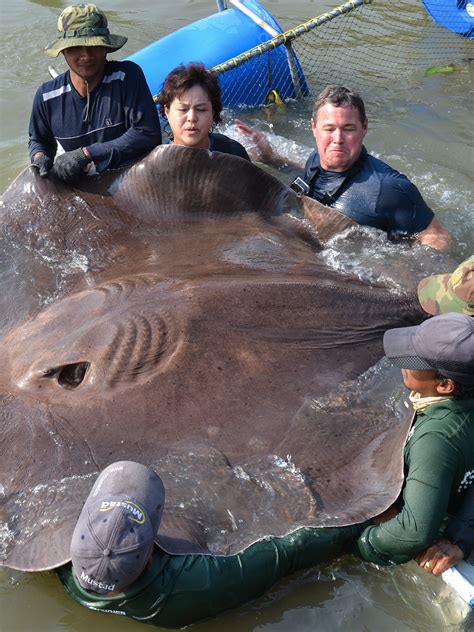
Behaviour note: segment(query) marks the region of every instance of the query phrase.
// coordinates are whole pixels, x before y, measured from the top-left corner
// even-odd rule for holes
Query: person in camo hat
[[[421,280],[418,286],[418,297],[421,305],[428,314],[435,315],[448,312],[457,312],[465,314],[469,316],[474,316],[474,256],[472,256],[460,264],[452,274],[442,274],[431,276]]]
[[[67,7],[60,15],[57,23],[58,37],[44,51],[52,58],[62,53],[69,67],[67,71],[40,86],[34,98],[29,127],[29,153],[32,165],[38,169],[40,177],[47,177],[51,171],[65,182],[75,182],[94,164],[96,173],[129,164],[147,153],[161,142],[161,131],[157,111],[143,73],[139,66],[129,61],[107,61],[107,53],[118,50],[128,41],[126,37],[110,34],[105,14],[95,4],[80,4]]]

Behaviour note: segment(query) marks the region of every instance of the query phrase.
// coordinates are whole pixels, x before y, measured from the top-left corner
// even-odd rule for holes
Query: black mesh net
[[[270,50],[265,50],[268,43],[215,68],[220,74],[225,103],[231,106],[244,105],[255,101],[255,95],[262,95],[269,101],[316,94],[325,86],[332,83],[347,84],[358,90],[381,88],[394,82],[417,83],[420,73],[447,72],[454,70],[456,64],[462,64],[473,58],[474,42],[469,37],[468,20],[461,19],[464,0],[432,0],[437,21],[432,18],[420,0],[374,0],[358,4],[357,0],[343,4],[332,11],[302,25],[287,26],[285,44],[275,40]]]

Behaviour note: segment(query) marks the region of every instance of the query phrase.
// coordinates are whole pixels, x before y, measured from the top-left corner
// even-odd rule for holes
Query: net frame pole
[[[240,0],[229,0],[230,4],[240,11],[268,33],[273,38],[281,34],[275,29],[263,20],[247,7],[240,2]],[[301,98],[303,94],[300,82],[300,78],[298,72],[295,59],[295,55],[290,42],[285,43],[286,54],[288,62],[288,66],[293,85],[297,98]]]
[[[258,16],[252,11],[238,0],[229,0],[230,4],[240,11],[269,34],[272,38],[280,34],[279,32]]]

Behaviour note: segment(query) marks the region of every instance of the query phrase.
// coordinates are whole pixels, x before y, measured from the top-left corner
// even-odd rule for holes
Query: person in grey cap
[[[474,319],[461,313],[446,313],[432,318],[415,327],[389,330],[385,333],[383,343],[386,356],[396,365],[402,368],[403,383],[411,390],[410,399],[416,414],[404,450],[405,478],[401,496],[395,506],[391,508],[373,524],[364,529],[353,549],[364,559],[381,565],[404,563],[418,555],[437,539],[447,510],[454,513],[461,507],[469,513],[468,494],[471,501],[474,484]],[[430,570],[431,558],[427,556],[423,564]]]
[[[469,316],[474,316],[474,255],[460,264],[452,273],[439,274],[422,279],[418,285],[418,298],[421,305],[426,312],[431,315],[436,315],[448,312],[454,312],[463,313]],[[421,568],[426,572],[439,575],[452,566],[469,557],[474,547],[474,484],[468,492],[460,509],[448,524],[440,538],[417,556],[416,560]]]
[[[86,500],[73,533],[70,549],[71,563],[56,570],[66,589],[75,600],[89,609],[121,615],[159,627],[180,628],[238,606],[261,595],[282,577],[336,556],[346,550],[367,524],[332,528],[302,528],[284,537],[265,539],[250,546],[239,554],[228,556],[201,554],[171,555],[161,547],[158,535],[165,499],[165,492],[161,478],[149,467],[132,461],[121,461],[110,465],[100,474]]]
[[[29,127],[29,153],[32,165],[38,169],[40,177],[47,177],[51,171],[65,182],[75,183],[93,164],[96,172],[119,167],[135,161],[161,143],[161,132],[158,114],[141,68],[130,61],[107,61],[106,54],[121,49],[128,38],[110,33],[105,15],[95,4],[77,4],[64,9],[58,19],[58,38],[46,48],[46,54],[54,58],[61,52],[69,67],[67,71],[41,85],[34,98]]]
[[[122,461],[107,467],[97,479],[84,505],[73,533],[70,550],[72,562],[78,583],[85,589],[101,594],[122,591],[133,583],[141,574],[150,560],[161,519],[165,497],[164,486],[159,476],[150,468],[135,462]]]

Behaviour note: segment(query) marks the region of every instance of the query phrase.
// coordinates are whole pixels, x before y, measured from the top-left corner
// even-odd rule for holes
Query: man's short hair
[[[328,85],[316,98],[313,109],[313,118],[316,119],[317,113],[320,108],[328,104],[330,104],[336,107],[354,107],[358,111],[360,119],[363,124],[367,122],[365,107],[362,97],[355,91],[348,87],[341,85]]]

